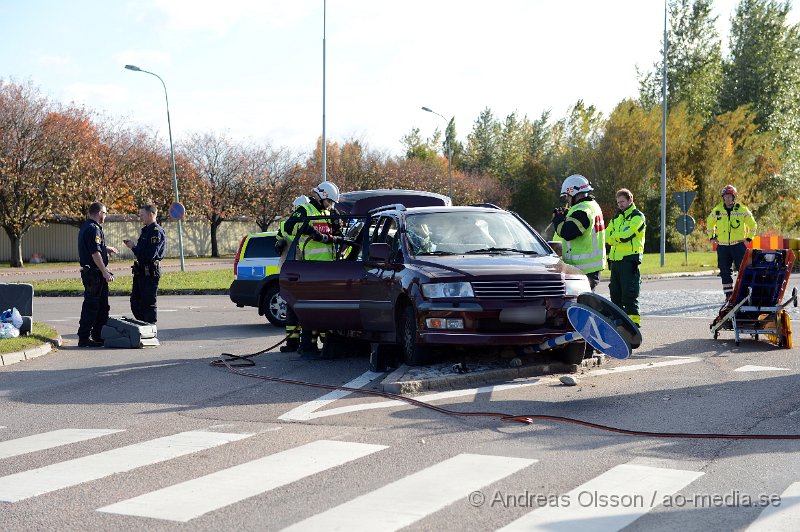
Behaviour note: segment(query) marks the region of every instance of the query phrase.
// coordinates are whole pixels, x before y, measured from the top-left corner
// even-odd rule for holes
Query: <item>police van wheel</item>
[[[268,321],[274,326],[282,328],[286,326],[286,304],[279,292],[279,287],[276,283],[266,288],[262,301],[262,310]]]
[[[415,312],[413,306],[407,306],[401,318],[399,331],[400,345],[405,363],[412,366],[422,365],[428,362],[429,358],[429,347],[417,344],[417,322]]]

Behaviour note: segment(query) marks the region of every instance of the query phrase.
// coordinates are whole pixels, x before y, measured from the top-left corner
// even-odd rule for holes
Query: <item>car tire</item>
[[[581,364],[584,358],[586,347],[585,342],[572,342],[563,347],[558,354],[558,358],[564,363],[572,365],[577,365]]]
[[[276,327],[285,328],[286,324],[286,303],[280,295],[278,284],[272,284],[266,288],[262,301],[262,310],[268,321]]]
[[[429,353],[429,347],[418,344],[416,340],[418,330],[416,316],[413,306],[408,306],[404,311],[401,320],[399,334],[399,342],[405,363],[411,366],[416,366],[426,364],[430,358]]]

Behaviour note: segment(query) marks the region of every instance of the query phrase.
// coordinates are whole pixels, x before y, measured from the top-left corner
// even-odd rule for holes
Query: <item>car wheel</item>
[[[406,364],[413,366],[421,365],[427,363],[429,359],[429,347],[417,344],[417,322],[415,312],[413,306],[408,306],[404,311],[401,321],[400,334],[400,344],[404,360]]]
[[[581,364],[585,354],[586,346],[585,342],[572,342],[563,347],[558,355],[560,360],[566,364],[575,365]]]
[[[265,291],[262,303],[262,310],[268,321],[275,326],[283,328],[286,326],[286,316],[287,308],[286,303],[279,293],[279,287],[276,283],[268,287]]]

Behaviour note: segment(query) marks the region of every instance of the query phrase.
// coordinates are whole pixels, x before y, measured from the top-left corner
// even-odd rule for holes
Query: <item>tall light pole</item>
[[[667,124],[667,55],[668,44],[667,23],[667,1],[665,0],[664,9],[664,31],[663,54],[662,87],[662,149],[661,172],[661,228],[660,251],[660,264],[663,268],[665,264],[666,222],[666,170],[667,144],[667,134],[666,130]]]
[[[449,196],[452,204],[453,200],[453,192],[452,169],[452,153],[451,140],[449,134],[450,124],[452,120],[448,121],[443,115],[427,107],[422,106],[421,110],[435,114],[441,117],[447,124],[445,132],[445,140],[447,149],[448,163],[449,187]]]
[[[175,202],[179,204],[179,198],[175,159],[171,128],[168,98],[166,86],[162,78],[156,74],[142,69],[133,65],[125,65],[124,68],[133,71],[146,73],[154,76],[160,80],[164,89],[166,102],[168,126],[168,131],[170,146],[173,177],[173,181]],[[179,246],[180,262],[181,272],[185,271],[184,254],[182,240],[182,221],[178,218],[178,232]]]
[[[322,104],[322,180],[323,182],[327,181],[326,174],[326,121],[326,111],[325,107],[326,101],[326,22],[326,1],[323,1],[323,69],[322,76],[323,80],[322,89],[322,95],[323,99]]]

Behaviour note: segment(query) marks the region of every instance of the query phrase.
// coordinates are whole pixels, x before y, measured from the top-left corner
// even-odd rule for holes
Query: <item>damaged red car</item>
[[[411,191],[365,191],[341,195],[343,206],[348,212],[340,217],[346,239],[333,263],[294,260],[295,241],[280,272],[281,295],[294,309],[302,326],[379,345],[397,347],[406,363],[414,365],[428,363],[441,347],[519,347],[532,346],[574,330],[566,318],[565,307],[581,293],[590,291],[588,280],[580,270],[565,264],[545,240],[517,214],[492,206],[451,206],[445,196]],[[559,349],[557,356],[569,364],[579,363],[584,355],[584,342],[572,342]]]

